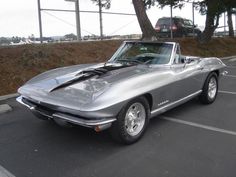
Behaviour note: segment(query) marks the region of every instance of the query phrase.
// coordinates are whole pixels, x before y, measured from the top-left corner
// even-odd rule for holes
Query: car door
[[[193,36],[193,24],[191,20],[184,19],[184,24],[186,32],[186,35],[189,36]]]
[[[172,101],[176,101],[189,96],[196,93],[200,90],[201,90],[202,77],[201,70],[204,69],[198,65],[199,61],[197,60],[190,62],[186,62],[188,61],[184,58],[183,58],[181,54],[179,45],[177,45],[176,48],[176,52],[174,60],[171,67],[172,72],[174,80],[173,83],[172,87],[174,88],[172,94]]]

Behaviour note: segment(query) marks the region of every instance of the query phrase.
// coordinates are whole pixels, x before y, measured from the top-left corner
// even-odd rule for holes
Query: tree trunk
[[[157,34],[152,25],[146,13],[146,9],[143,0],[132,0],[136,14],[142,33],[142,40],[150,40],[157,39]]]
[[[234,37],[234,32],[232,20],[232,8],[227,8],[228,22],[229,31],[229,35],[230,37]]]
[[[208,10],[207,11],[206,15],[205,28],[203,32],[202,32],[198,38],[200,43],[208,43],[211,39],[213,35],[216,28],[218,27],[219,23],[219,19],[220,15],[216,10],[214,2],[210,0],[208,0],[207,5]]]

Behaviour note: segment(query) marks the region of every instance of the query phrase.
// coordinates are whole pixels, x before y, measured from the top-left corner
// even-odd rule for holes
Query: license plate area
[[[162,32],[168,32],[168,29],[162,29]]]

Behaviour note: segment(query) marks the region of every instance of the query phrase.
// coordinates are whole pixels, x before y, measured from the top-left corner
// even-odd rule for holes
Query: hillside
[[[6,47],[0,48],[0,81],[1,85],[0,90],[0,95],[2,95],[16,92],[17,88],[34,76],[47,70],[58,67],[84,63],[98,62],[102,62],[110,58],[110,57],[122,42],[123,41],[97,41],[95,42],[69,43],[48,44],[38,45],[27,45],[11,47]],[[187,38],[175,40],[180,43],[182,50],[183,55],[190,55],[201,56],[205,57],[210,56],[222,57],[236,55],[236,38],[220,38],[214,39],[207,45],[198,44],[194,39]]]

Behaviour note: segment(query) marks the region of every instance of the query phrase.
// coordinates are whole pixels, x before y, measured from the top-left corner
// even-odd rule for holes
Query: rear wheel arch
[[[207,79],[209,76],[210,75],[213,73],[215,73],[217,77],[217,81],[218,80],[220,73],[220,71],[218,70],[214,70],[212,71],[206,75],[204,79],[206,80],[203,80],[203,82],[202,89],[204,86],[204,84]]]
[[[216,73],[218,78],[220,74],[219,70],[215,70],[210,73]]]

